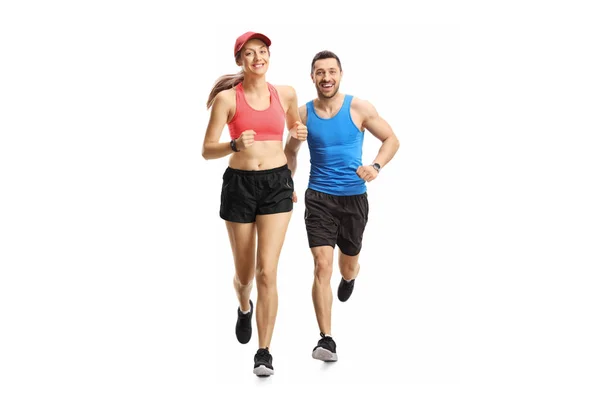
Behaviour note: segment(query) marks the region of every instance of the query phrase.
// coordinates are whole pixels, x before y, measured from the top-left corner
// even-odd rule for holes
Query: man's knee
[[[329,257],[322,255],[318,255],[314,257],[314,268],[315,266],[314,273],[316,278],[320,280],[328,280],[331,278],[333,267],[333,260]]]

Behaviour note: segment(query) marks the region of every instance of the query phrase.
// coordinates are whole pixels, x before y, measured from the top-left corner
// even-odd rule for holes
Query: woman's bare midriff
[[[284,153],[282,141],[255,141],[252,146],[251,146],[245,150],[232,154],[229,160],[229,167],[234,169],[255,171],[256,170],[267,170],[283,166],[287,163],[287,159]]]

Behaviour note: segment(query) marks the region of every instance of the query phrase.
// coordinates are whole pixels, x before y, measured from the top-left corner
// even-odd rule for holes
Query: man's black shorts
[[[305,221],[309,245],[311,247],[323,246],[328,245],[334,247],[338,245],[343,254],[350,256],[356,256],[361,251],[363,234],[368,220],[369,207],[367,193],[350,196],[336,196],[316,191],[309,188],[305,193]]]
[[[274,169],[255,171],[233,169],[228,167],[223,176],[220,211],[220,217],[225,220],[233,222],[248,223],[255,222],[257,215],[270,214],[288,212],[293,209],[292,197],[294,188],[291,172],[286,164]]]

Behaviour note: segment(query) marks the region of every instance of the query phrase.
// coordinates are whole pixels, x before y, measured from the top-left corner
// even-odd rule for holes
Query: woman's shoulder
[[[229,89],[223,90],[217,94],[215,98],[215,102],[218,102],[226,105],[231,104],[235,105],[236,93],[236,88],[234,87]]]
[[[296,97],[296,92],[294,88],[292,86],[288,85],[271,85],[276,89],[280,96],[281,97],[288,100],[292,99]]]

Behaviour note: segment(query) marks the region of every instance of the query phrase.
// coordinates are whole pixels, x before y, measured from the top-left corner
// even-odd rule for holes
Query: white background
[[[427,398],[598,398],[599,361],[598,292],[599,242],[598,148],[600,92],[597,15],[583,3],[520,3],[401,6],[397,12],[382,8],[375,2],[348,4],[302,2],[286,11],[281,4],[226,3],[207,8],[190,2],[130,3],[4,3],[0,10],[0,268],[0,397],[8,399],[59,398],[226,398],[230,394],[291,398],[309,395]],[[231,284],[233,267],[223,221],[218,218],[220,179],[227,160],[204,161],[200,154],[208,114],[203,104],[216,77],[237,71],[231,51],[236,37],[249,29],[272,37],[270,83],[294,85],[302,103],[316,94],[309,77],[311,56],[326,48],[339,54],[344,70],[342,91],[371,101],[399,136],[402,149],[368,188],[371,210],[356,290],[348,304],[334,300],[333,334],[338,344],[340,362],[325,366],[309,357],[319,335],[311,303],[312,262],[304,230],[302,192],[307,183],[308,151],[302,148],[296,180],[299,195],[278,270],[280,305],[272,347],[276,375],[264,381],[251,374],[257,337],[244,347],[236,342],[234,332],[236,299]],[[370,163],[378,148],[376,139],[366,136],[364,160]]]

